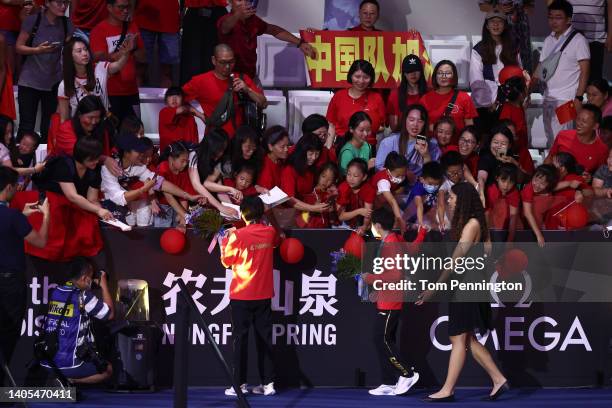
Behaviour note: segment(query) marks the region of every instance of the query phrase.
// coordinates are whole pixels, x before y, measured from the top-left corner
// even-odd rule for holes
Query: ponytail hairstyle
[[[161,154],[159,160],[160,162],[167,161],[171,157],[175,159],[179,157],[185,153],[189,154],[190,150],[184,141],[175,141],[167,146]]]

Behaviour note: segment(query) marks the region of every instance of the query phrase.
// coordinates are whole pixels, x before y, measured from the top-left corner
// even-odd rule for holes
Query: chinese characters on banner
[[[427,82],[431,77],[433,68],[420,33],[414,30],[407,32],[363,32],[341,31],[301,31],[301,37],[312,45],[317,51],[317,59],[306,58],[312,88],[345,88],[351,85],[346,82],[348,72],[353,61],[359,59],[364,59],[370,62],[375,68],[376,74],[374,88],[393,88],[397,87],[401,78],[401,68],[403,59],[410,54],[419,56],[423,65]]]

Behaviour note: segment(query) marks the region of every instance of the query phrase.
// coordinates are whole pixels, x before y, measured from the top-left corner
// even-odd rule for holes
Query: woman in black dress
[[[474,332],[478,331],[483,333],[492,328],[491,319],[491,308],[489,303],[451,303],[449,305],[449,335],[452,346],[446,380],[441,390],[428,396],[424,401],[431,402],[447,402],[454,401],[454,392],[457,381],[466,360],[466,352],[469,347],[474,358],[485,370],[491,378],[493,386],[489,396],[484,399],[495,400],[509,388],[506,379],[494,362],[490,353],[476,338]],[[489,234],[482,203],[474,186],[468,183],[458,183],[452,187],[448,201],[449,207],[454,210],[452,222],[452,233],[458,244],[453,253],[453,258],[465,257],[474,246],[489,239]],[[421,305],[433,295],[433,291],[425,291],[419,297],[417,304]],[[446,282],[454,271],[446,269],[441,275],[437,282]]]

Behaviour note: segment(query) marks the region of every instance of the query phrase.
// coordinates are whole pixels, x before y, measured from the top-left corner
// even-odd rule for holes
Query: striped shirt
[[[578,30],[582,32],[589,42],[600,42],[605,43],[607,36],[605,16],[606,10],[606,0],[569,0],[573,7],[572,25]]]

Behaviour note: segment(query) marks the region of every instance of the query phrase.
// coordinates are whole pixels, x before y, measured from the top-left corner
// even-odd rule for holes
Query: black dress
[[[463,301],[450,301],[448,307],[449,319],[448,332],[449,336],[453,336],[476,331],[483,334],[492,329],[492,312],[490,302],[465,302],[467,296],[460,296]],[[483,248],[482,244],[474,244],[466,256],[467,257],[473,257],[482,256]],[[480,280],[480,276],[465,276],[471,273],[469,272],[460,275],[462,281]]]

